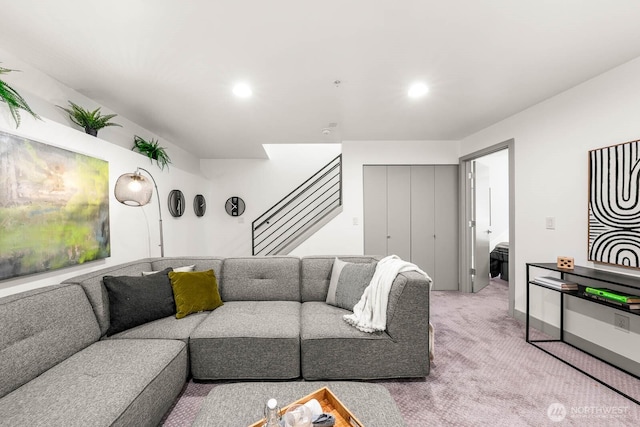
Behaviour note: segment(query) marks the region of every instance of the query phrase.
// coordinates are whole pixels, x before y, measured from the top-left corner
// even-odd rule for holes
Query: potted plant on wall
[[[0,79],[0,101],[5,102],[8,106],[12,116],[16,124],[16,128],[19,127],[21,118],[20,115],[20,110],[24,110],[37,119],[41,119],[29,106],[24,98],[14,89],[5,82]],[[15,70],[0,67],[0,74],[5,74]]]
[[[90,135],[96,137],[98,130],[108,126],[122,126],[118,124],[109,121],[118,115],[116,114],[110,114],[102,115],[99,108],[92,111],[86,110],[71,101],[68,101],[71,108],[66,108],[59,106],[57,106],[69,114],[71,121],[84,128],[85,132]]]
[[[171,161],[164,147],[159,147],[159,141],[152,138],[150,141],[148,141],[136,135],[134,137],[134,145],[131,150],[137,151],[149,157],[152,163],[155,160],[157,164],[162,170],[171,163]]]

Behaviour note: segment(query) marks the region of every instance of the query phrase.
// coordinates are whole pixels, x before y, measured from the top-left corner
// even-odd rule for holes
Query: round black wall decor
[[[226,202],[225,207],[226,212],[231,216],[239,216],[243,214],[245,210],[245,203],[242,198],[235,196],[229,198]]]
[[[170,214],[174,217],[179,217],[183,215],[185,208],[185,199],[184,195],[181,191],[176,189],[177,190],[173,190],[169,193],[168,202],[168,206]]]
[[[206,210],[206,201],[203,195],[199,194],[194,197],[193,206],[196,216],[201,217],[205,214]]]

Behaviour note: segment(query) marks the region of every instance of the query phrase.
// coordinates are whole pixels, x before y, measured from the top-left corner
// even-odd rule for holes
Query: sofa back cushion
[[[190,265],[195,265],[194,270],[199,271],[213,270],[216,277],[219,277],[222,268],[223,258],[207,257],[195,257],[175,257],[153,258],[144,259],[117,265],[81,275],[65,280],[64,283],[76,283],[81,285],[84,289],[94,310],[102,335],[105,335],[110,326],[109,301],[106,289],[103,283],[103,276],[142,276],[142,272],[161,271],[169,267],[175,268]]]
[[[0,398],[6,395],[99,339],[101,334],[95,315],[82,287],[73,284],[51,286],[5,297],[0,299]]]
[[[153,271],[151,259],[144,259],[98,270],[71,278],[64,281],[63,283],[73,283],[81,285],[83,287],[90,302],[100,327],[101,335],[105,335],[110,326],[109,305],[109,301],[107,292],[103,282],[103,277],[107,275],[112,276],[141,276],[143,271]]]
[[[224,262],[222,272],[222,278],[220,286],[220,293],[223,301],[300,301],[300,260],[296,257],[283,257],[274,256],[270,257],[227,258]]]
[[[301,258],[301,302],[318,301],[326,301],[334,260],[336,257],[343,261],[353,263],[372,263],[380,260],[380,257],[368,256],[310,256]]]

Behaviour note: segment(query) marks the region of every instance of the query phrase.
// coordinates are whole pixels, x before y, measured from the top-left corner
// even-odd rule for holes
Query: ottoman
[[[269,398],[275,398],[280,406],[285,406],[323,387],[327,386],[358,419],[367,427],[407,427],[393,399],[386,388],[378,384],[357,382],[298,381],[300,382],[256,382],[225,384],[214,387],[205,400],[195,420],[193,427],[246,427],[262,418],[264,406]]]

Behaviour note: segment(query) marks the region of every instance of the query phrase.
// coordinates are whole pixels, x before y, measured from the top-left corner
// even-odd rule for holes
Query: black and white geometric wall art
[[[590,261],[610,264],[633,268],[640,268],[640,140],[589,151],[589,216],[588,257]]]

